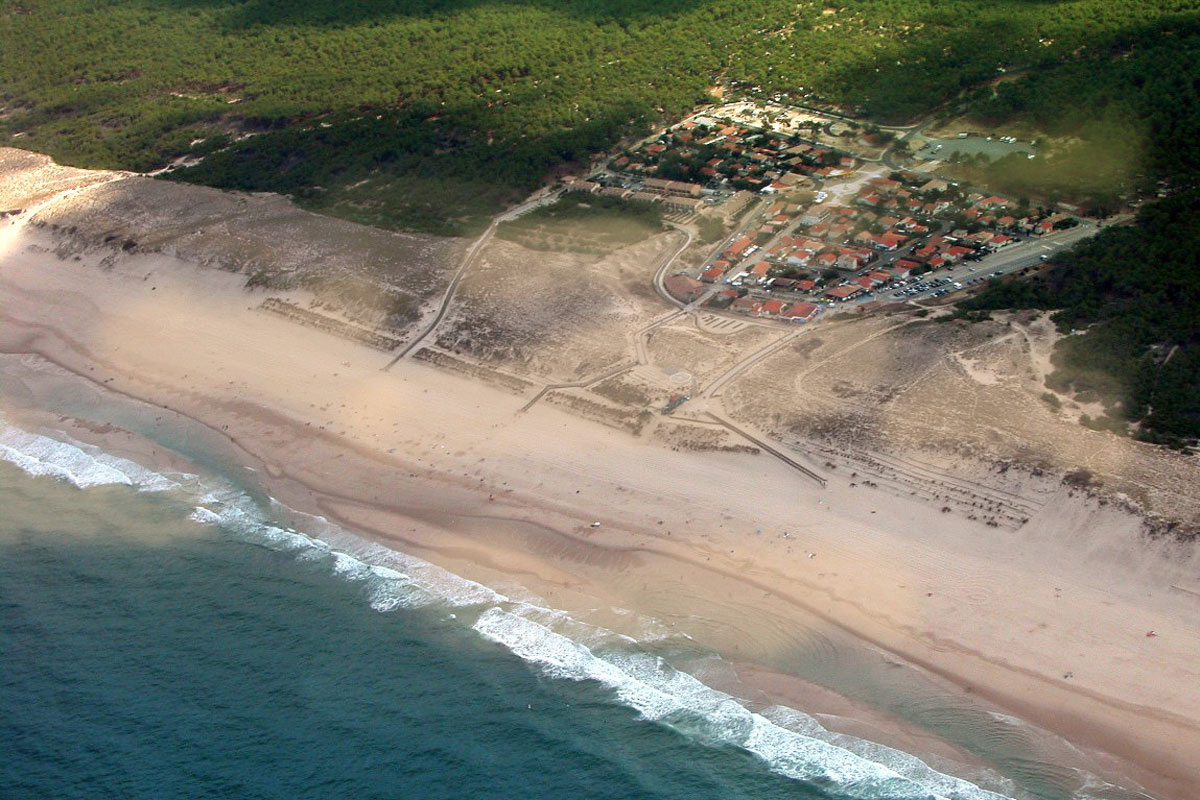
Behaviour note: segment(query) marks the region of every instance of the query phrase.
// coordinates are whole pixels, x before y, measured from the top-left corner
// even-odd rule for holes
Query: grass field
[[[620,199],[579,195],[568,195],[551,205],[540,207],[514,220],[505,222],[498,227],[497,236],[531,249],[602,255],[643,240],[663,230],[661,210],[645,203],[631,203]]]

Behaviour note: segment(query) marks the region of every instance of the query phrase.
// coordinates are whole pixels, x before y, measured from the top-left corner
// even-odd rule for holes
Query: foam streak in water
[[[320,518],[310,517],[311,524],[323,538],[271,523],[247,495],[235,491],[211,492],[204,497],[205,505],[197,506],[191,516],[194,521],[217,525],[245,540],[280,551],[295,552],[298,558],[327,564],[331,572],[347,580],[364,583],[371,608],[381,611],[438,604],[454,607],[503,602],[506,598],[485,587],[418,559],[365,541],[348,533]]]

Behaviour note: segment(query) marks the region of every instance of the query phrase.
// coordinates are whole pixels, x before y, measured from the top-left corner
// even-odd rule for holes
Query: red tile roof
[[[763,302],[760,309],[760,313],[767,314],[779,314],[783,309],[784,305],[783,301],[771,299]]]
[[[815,304],[807,303],[794,303],[785,311],[781,313],[781,317],[791,319],[810,319],[815,316],[819,309]]]
[[[752,244],[752,240],[748,237],[741,237],[735,241],[726,249],[726,253],[734,257],[738,257]]]
[[[680,301],[689,302],[701,293],[704,288],[702,283],[685,275],[672,275],[664,280],[664,286],[669,294]]]
[[[848,284],[835,287],[825,292],[825,295],[840,300],[849,298],[864,292],[863,287],[855,284]]]

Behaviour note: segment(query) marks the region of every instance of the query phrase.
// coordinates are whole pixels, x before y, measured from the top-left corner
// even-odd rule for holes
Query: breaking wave
[[[307,532],[275,524],[247,494],[233,490],[209,493],[192,513],[191,518],[198,522],[217,525],[247,541],[279,551],[294,552],[300,559],[325,563],[332,573],[346,580],[364,584],[371,608],[381,611],[441,604],[454,607],[463,607],[508,601],[506,597],[480,584],[461,577],[422,560],[359,538],[318,517],[290,513],[305,519]]]
[[[939,772],[910,754],[826,730],[815,719],[791,708],[774,707],[761,714],[753,712],[732,696],[713,689],[686,672],[675,670],[660,657],[623,646],[616,640],[610,648],[599,641],[591,648],[548,627],[520,609],[509,611],[496,606],[483,610],[473,627],[484,637],[501,644],[525,660],[538,665],[547,676],[563,679],[596,681],[612,689],[621,702],[635,709],[645,719],[667,725],[710,746],[735,746],[756,754],[775,772],[833,792],[860,798],[974,800],[999,800],[1010,797]]]
[[[55,477],[82,489],[102,485],[128,485],[146,491],[163,491],[175,488],[179,485],[169,477],[152,471],[132,461],[107,454],[97,448],[80,442],[60,440],[18,429],[0,420],[0,460],[8,461],[30,475]]]
[[[247,494],[226,484],[204,484],[195,475],[163,475],[80,442],[64,441],[20,430],[0,421],[0,458],[35,476],[51,476],[81,488],[120,484],[142,491],[178,491],[195,504],[189,517],[196,523],[215,526],[238,539],[320,564],[338,577],[362,585],[370,607],[380,612],[439,605],[452,609],[481,636],[504,647],[551,678],[600,683],[646,720],[665,725],[708,746],[740,748],[757,756],[774,772],[810,784],[836,796],[898,800],[1000,800],[1023,796],[997,775],[992,781],[1003,794],[939,772],[913,755],[825,729],[814,718],[792,708],[773,707],[758,713],[645,650],[634,639],[574,620],[564,612],[511,598],[417,558],[365,540],[320,518],[302,515],[280,506],[265,510]],[[296,528],[278,523],[280,517],[303,521]]]

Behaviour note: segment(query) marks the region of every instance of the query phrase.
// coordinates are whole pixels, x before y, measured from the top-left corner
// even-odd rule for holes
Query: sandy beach
[[[1200,791],[1200,598],[1174,588],[1195,583],[1196,551],[1146,545],[1137,516],[1065,489],[1014,534],[942,513],[936,504],[877,492],[835,473],[823,489],[770,456],[675,451],[542,405],[521,413],[526,399],[406,360],[385,371],[391,355],[281,319],[258,308],[265,295],[244,290],[245,276],[206,268],[163,254],[132,254],[102,269],[99,254],[65,261],[54,254],[51,233],[0,220],[0,353],[24,356],[29,371],[63,369],[95,385],[197,421],[228,440],[271,496],[298,510],[315,513],[501,591],[526,593],[583,621],[637,637],[629,619],[654,619],[741,664],[740,685],[776,698],[798,696],[841,716],[851,707],[787,680],[787,664],[801,655],[815,658],[853,648],[906,666],[906,677],[1019,717],[1087,751],[1078,757],[1107,780],[1131,780],[1156,796],[1186,800]],[[42,417],[43,424],[119,449],[121,432]],[[37,421],[38,402],[0,411]],[[892,725],[897,741],[916,742],[920,733]],[[951,757],[953,748],[913,744]]]

